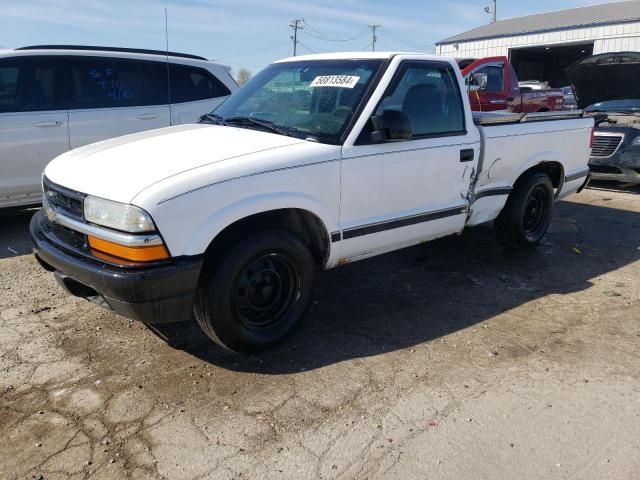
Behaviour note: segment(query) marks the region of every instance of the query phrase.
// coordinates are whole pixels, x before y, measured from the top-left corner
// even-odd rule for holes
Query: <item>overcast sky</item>
[[[381,24],[376,50],[432,50],[436,41],[487,23],[491,17],[482,11],[492,0],[465,0],[443,1],[416,0],[176,0],[4,0],[0,3],[0,46],[7,48],[38,44],[75,44],[164,49],[164,7],[168,9],[170,49],[204,56],[232,66],[234,70],[244,66],[255,72],[272,61],[292,54],[291,30],[288,26],[292,18],[304,18],[306,23],[299,35],[299,53],[345,50],[370,50],[372,36],[366,25]],[[607,0],[498,0],[498,17],[503,18],[600,3]]]

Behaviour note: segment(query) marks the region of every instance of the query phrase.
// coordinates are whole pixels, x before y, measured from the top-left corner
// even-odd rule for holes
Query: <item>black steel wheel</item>
[[[551,180],[545,172],[533,172],[518,181],[514,189],[510,195],[504,208],[496,220],[495,224],[498,235],[501,241],[508,246],[520,249],[534,247],[538,245],[548,230],[553,215],[554,199],[554,192]]]
[[[236,279],[233,289],[235,295],[232,299],[234,316],[245,328],[258,331],[267,328],[280,321],[284,318],[294,302],[299,289],[299,274],[289,258],[284,253],[272,253],[258,258],[246,266]]]
[[[549,226],[546,220],[546,214],[549,208],[548,192],[544,184],[539,184],[530,192],[525,205],[522,223],[526,237],[534,238],[538,237],[541,229],[545,229]]]
[[[224,252],[210,252],[211,255],[221,256],[218,262],[206,262],[196,296],[194,311],[196,319],[205,334],[223,347],[236,352],[249,352],[267,348],[285,337],[302,317],[308,308],[313,290],[315,271],[314,259],[307,246],[297,237],[290,232],[278,230],[269,230],[254,234]]]

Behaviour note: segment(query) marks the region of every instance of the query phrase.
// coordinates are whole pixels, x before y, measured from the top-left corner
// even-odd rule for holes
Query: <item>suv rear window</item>
[[[182,103],[220,97],[230,95],[230,90],[208,71],[204,69],[196,67],[172,64],[170,66],[170,75],[171,99],[172,103]]]
[[[56,109],[54,64],[53,59],[45,57],[25,57],[21,58],[5,59],[0,61],[0,113],[14,112],[44,111]]]

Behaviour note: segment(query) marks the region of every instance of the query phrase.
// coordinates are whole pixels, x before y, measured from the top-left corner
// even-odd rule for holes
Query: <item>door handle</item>
[[[505,99],[493,99],[495,100],[491,100],[490,103],[495,105],[500,104],[506,104],[507,102],[507,100]]]
[[[43,122],[38,122],[33,125],[36,127],[44,128],[49,127],[54,127],[62,125],[62,121],[41,121]]]
[[[158,118],[158,114],[141,114],[143,115],[139,115],[137,118],[141,120],[149,120]]]
[[[460,162],[468,162],[473,161],[475,157],[475,153],[473,149],[465,149],[460,151]]]

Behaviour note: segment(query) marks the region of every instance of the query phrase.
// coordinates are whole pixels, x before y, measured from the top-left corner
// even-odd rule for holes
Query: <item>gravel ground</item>
[[[267,353],[244,357],[228,354],[211,344],[193,323],[167,325],[156,331],[66,295],[29,254],[27,226],[31,212],[0,215],[0,479],[231,478],[324,479],[377,478],[500,479],[640,479],[640,188],[617,189],[606,186],[589,190],[558,204],[552,230],[539,250],[520,254],[507,251],[496,244],[491,227],[479,227],[463,234],[320,274],[314,306],[301,326],[285,343]]]

